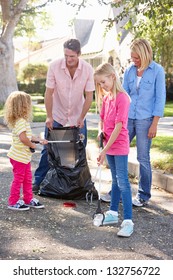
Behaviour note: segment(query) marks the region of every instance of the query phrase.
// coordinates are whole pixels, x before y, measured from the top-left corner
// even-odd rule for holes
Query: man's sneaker
[[[25,205],[23,200],[19,200],[15,205],[10,205],[9,204],[8,209],[13,210],[23,211],[31,209],[28,207],[30,206]]]
[[[133,206],[140,207],[146,206],[148,203],[149,202],[142,199],[136,197],[136,199],[135,197],[132,201]]]
[[[100,196],[101,200],[104,202],[110,202],[111,200],[111,196],[108,192],[107,194],[103,195]]]
[[[38,194],[40,189],[40,187],[35,184],[33,184],[32,191],[34,194]]]
[[[128,221],[124,220],[121,225],[121,229],[118,231],[117,235],[121,237],[130,237],[133,232],[134,224],[132,221]]]
[[[41,209],[39,208],[44,208],[44,205],[40,203],[38,199],[34,198],[29,202],[31,203],[27,204],[29,207],[36,208]]]
[[[104,221],[103,219],[103,225],[109,225],[118,223],[118,215],[114,215],[108,211],[105,213]]]

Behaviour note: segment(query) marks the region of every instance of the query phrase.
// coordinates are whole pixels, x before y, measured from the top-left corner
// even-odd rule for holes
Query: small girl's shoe
[[[131,220],[124,220],[121,225],[121,229],[118,231],[117,235],[123,237],[130,237],[133,232],[134,224]]]
[[[30,201],[30,203],[26,205],[33,208],[35,208],[39,209],[44,208],[44,205],[40,203],[38,199],[34,198]]]
[[[12,205],[8,205],[8,209],[13,210],[23,211],[31,209],[28,207],[30,206],[25,205],[23,200],[18,200],[16,204]]]

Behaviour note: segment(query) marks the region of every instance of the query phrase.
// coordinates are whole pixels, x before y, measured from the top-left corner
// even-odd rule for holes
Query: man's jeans
[[[128,156],[126,155],[106,155],[111,172],[112,178],[111,200],[110,206],[110,210],[116,211],[118,212],[120,197],[122,198],[123,208],[123,214],[124,220],[127,219],[132,219],[132,199],[131,188],[128,177]]]
[[[153,120],[153,118],[147,118],[149,119],[140,120],[132,119],[128,119],[128,126],[130,142],[132,141],[132,139],[136,136],[137,158],[137,159],[139,163],[139,185],[138,190],[137,197],[146,201],[148,201],[151,196],[151,192],[152,174],[150,159],[150,151],[152,140],[148,138],[148,132]]]
[[[42,153],[41,151],[41,156],[38,168],[36,170],[34,175],[35,179],[34,184],[38,186],[39,186],[45,177],[49,169],[48,155],[47,152],[46,146],[43,146]],[[86,119],[84,122],[84,127],[80,129],[80,133],[85,135],[83,136],[85,137],[83,143],[86,148],[87,140],[87,130]],[[53,125],[54,128],[63,127],[62,125],[55,121],[54,120]],[[48,128],[46,126],[45,129],[45,135],[44,133],[45,139],[47,139],[48,132]]]

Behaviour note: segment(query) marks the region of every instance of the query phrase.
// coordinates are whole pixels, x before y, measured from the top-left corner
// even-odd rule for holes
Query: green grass
[[[93,101],[89,110],[89,112],[94,113],[98,112],[97,111],[96,105],[96,101],[93,100]]]
[[[163,170],[166,172],[173,174],[173,137],[171,136],[158,136],[152,140],[152,146],[151,150],[155,156],[153,157],[152,162],[153,167]],[[152,155],[151,156],[152,158]]]
[[[31,98],[32,98],[32,101],[35,101],[39,104],[44,104],[44,97],[42,96],[35,95],[37,96],[33,95]]]
[[[169,116],[173,117],[173,101],[170,101],[166,103],[164,111],[164,117],[169,117]],[[33,94],[32,95],[32,100],[34,101],[38,101],[39,105],[40,104],[44,102],[44,97],[39,95]],[[96,111],[96,103],[97,102],[93,101],[90,109],[89,112],[91,112],[95,113]],[[39,114],[38,110],[35,110],[34,113],[34,115],[36,111],[36,116],[34,116],[34,121],[37,122],[37,119],[40,119],[38,115],[39,115]],[[3,116],[3,107],[0,103],[0,116]],[[42,109],[40,109],[41,115],[43,114]],[[38,121],[39,123],[39,120]]]
[[[151,155],[151,159],[152,165],[154,168],[163,170],[163,171],[168,173],[173,174],[173,137],[171,136],[158,136],[152,140]],[[92,139],[94,141],[98,142],[97,139],[98,130],[96,129],[92,129],[94,130],[88,130],[88,139]],[[135,147],[136,145],[136,139],[135,137],[131,143],[130,147]]]
[[[152,144],[151,151],[151,155],[152,167],[160,169],[166,171],[172,174],[173,174],[173,137],[167,136],[157,136],[157,137],[153,139]],[[33,105],[33,122],[45,122],[46,118],[46,111],[42,107],[37,104],[38,105]],[[165,117],[169,117],[169,116],[173,117],[173,101],[168,101],[165,106],[164,115]],[[94,130],[88,130],[88,139],[98,142],[97,139],[98,130],[96,129],[92,129]],[[32,95],[32,100],[35,101],[37,100],[39,104],[42,100],[43,102],[43,97],[35,95]],[[93,102],[90,111],[95,113],[96,111],[96,105],[94,100]],[[0,117],[4,116],[3,115],[3,107],[4,106],[0,105]],[[131,144],[131,148],[136,146],[136,140],[134,139]]]
[[[173,174],[173,137],[171,136],[157,136],[155,139],[154,137],[152,141],[151,154],[151,159],[152,165],[154,168],[163,170],[165,172]],[[131,144],[131,147],[135,147],[136,145],[136,141],[134,138]]]
[[[89,130],[88,128],[88,130],[87,135],[89,139],[96,141],[97,141],[98,130],[96,129]]]
[[[33,106],[33,122],[45,122],[46,118],[46,113],[45,109],[43,109],[37,106]]]
[[[165,108],[164,111],[164,117],[173,117],[173,101],[168,101],[170,102],[166,102]]]

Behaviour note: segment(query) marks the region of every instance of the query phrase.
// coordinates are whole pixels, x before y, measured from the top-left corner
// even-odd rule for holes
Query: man
[[[93,74],[93,70],[90,64],[79,58],[81,54],[81,49],[80,42],[76,39],[70,39],[64,43],[64,58],[58,59],[52,62],[49,67],[46,80],[45,105],[47,114],[45,132],[45,137],[47,139],[48,129],[53,129],[53,127],[76,126],[80,128],[80,132],[84,135],[84,144],[86,147],[87,139],[87,129],[85,117],[91,105],[93,97],[93,92],[95,88]],[[35,172],[35,180],[33,186],[33,192],[38,193],[40,185],[46,174],[49,169],[46,146],[44,147],[41,154],[39,165]]]

